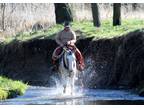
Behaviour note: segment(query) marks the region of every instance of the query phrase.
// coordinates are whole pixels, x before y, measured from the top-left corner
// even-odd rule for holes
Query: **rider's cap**
[[[70,22],[66,21],[64,23],[64,27],[70,27]]]

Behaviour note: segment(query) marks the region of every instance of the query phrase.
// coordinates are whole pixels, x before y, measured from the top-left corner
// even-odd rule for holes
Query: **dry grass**
[[[54,24],[55,24],[55,13],[54,4],[49,3],[39,4],[34,3],[26,4],[28,3],[20,4],[12,4],[8,3],[10,4],[6,4],[5,17],[5,31],[2,32],[2,36],[0,33],[0,37],[3,36],[11,36],[21,32],[31,32],[32,30],[33,25],[37,24],[38,23],[42,25],[44,29],[46,29]],[[74,3],[75,4],[70,4],[74,17],[74,19],[75,21],[92,20],[91,5],[92,4],[86,4],[82,3],[78,4]],[[133,12],[132,5],[132,4],[126,4],[122,5],[122,19],[127,19],[131,18],[142,19],[144,18],[143,9],[144,11],[144,4],[139,4],[136,10],[134,11]],[[100,3],[99,5],[100,15],[101,20],[110,19],[112,20],[113,10],[112,4],[104,4]],[[0,20],[0,30],[2,29],[1,18]],[[2,11],[0,8],[0,16],[2,15]]]

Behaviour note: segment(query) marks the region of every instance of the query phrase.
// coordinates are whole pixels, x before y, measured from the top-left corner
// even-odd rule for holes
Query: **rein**
[[[67,70],[68,68],[67,64],[66,66],[67,61],[65,53],[68,51],[64,48],[63,49],[64,51],[62,59],[63,59],[64,66]]]

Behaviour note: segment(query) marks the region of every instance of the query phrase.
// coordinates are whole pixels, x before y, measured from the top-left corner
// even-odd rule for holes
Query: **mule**
[[[59,70],[61,75],[61,79],[63,87],[63,93],[67,93],[66,92],[68,85],[69,84],[71,91],[71,95],[73,94],[75,82],[76,77],[77,73],[77,68],[76,59],[74,51],[73,51],[70,49],[66,47],[63,48],[63,53],[60,59],[59,66]]]

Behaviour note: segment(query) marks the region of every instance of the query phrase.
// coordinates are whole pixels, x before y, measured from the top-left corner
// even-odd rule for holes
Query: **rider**
[[[72,48],[75,52],[76,59],[77,63],[77,66],[78,70],[82,71],[84,68],[84,62],[83,57],[81,53],[75,45],[76,41],[76,36],[75,32],[71,29],[70,24],[69,22],[65,22],[64,27],[64,29],[58,33],[55,39],[58,45],[59,45],[54,51],[52,56],[53,64],[56,65],[56,61],[59,59],[61,54],[63,50],[63,47],[67,46]]]

